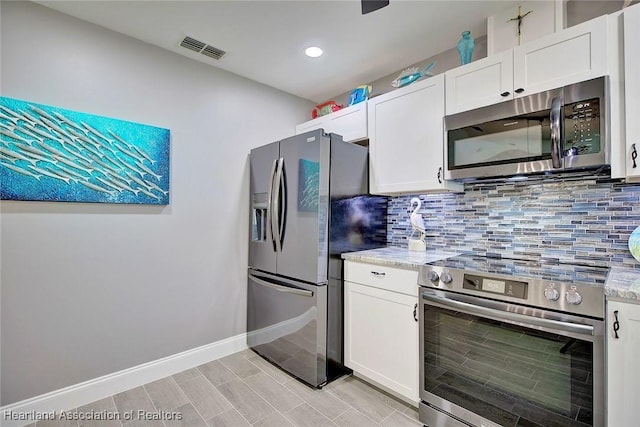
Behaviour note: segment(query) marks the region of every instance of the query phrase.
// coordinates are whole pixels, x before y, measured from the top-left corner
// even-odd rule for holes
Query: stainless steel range
[[[604,286],[609,268],[594,266],[461,255],[422,266],[419,274],[420,298],[420,421],[430,427],[562,426],[604,426]]]

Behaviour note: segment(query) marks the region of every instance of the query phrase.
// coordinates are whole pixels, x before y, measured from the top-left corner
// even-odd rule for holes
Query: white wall
[[[1,2],[1,92],[4,96],[171,129],[171,205],[153,206],[4,201],[0,203],[1,269],[1,401],[4,405],[216,341],[245,332],[248,201],[248,152],[252,148],[292,134],[296,123],[305,121],[313,103],[28,2]]]

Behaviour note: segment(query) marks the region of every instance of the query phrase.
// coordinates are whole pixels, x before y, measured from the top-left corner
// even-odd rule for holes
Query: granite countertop
[[[435,261],[458,255],[460,253],[431,250],[421,251],[410,251],[406,248],[396,247],[387,247],[383,248],[347,253],[342,253],[342,259],[346,260],[411,269],[417,269],[426,263]],[[629,300],[629,302],[640,303],[640,269],[613,266],[610,270],[608,277],[604,286],[604,291],[607,298],[614,298],[620,300]]]
[[[608,298],[612,298],[624,300],[632,300],[628,302],[640,303],[640,270],[627,267],[611,267],[609,275],[605,284],[605,294]]]
[[[345,260],[369,263],[373,264],[419,270],[420,265],[458,255],[460,253],[430,250],[422,251],[410,251],[406,248],[394,247],[381,248],[342,254],[342,258]]]

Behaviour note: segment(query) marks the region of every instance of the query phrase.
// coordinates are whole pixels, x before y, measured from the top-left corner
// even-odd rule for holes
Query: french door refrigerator
[[[319,129],[250,150],[250,182],[251,210],[248,277],[247,338],[248,346],[265,358],[309,385],[320,387],[345,372],[343,361],[343,290],[341,253],[380,247],[386,245],[386,198],[368,196],[368,151],[366,147],[344,142],[339,135],[325,133]]]

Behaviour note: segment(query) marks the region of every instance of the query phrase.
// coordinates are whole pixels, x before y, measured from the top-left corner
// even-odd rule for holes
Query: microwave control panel
[[[564,118],[565,122],[564,131],[564,155],[568,156],[590,154],[596,154],[601,151],[600,140],[600,105],[599,98],[590,99],[569,104],[564,106]]]

